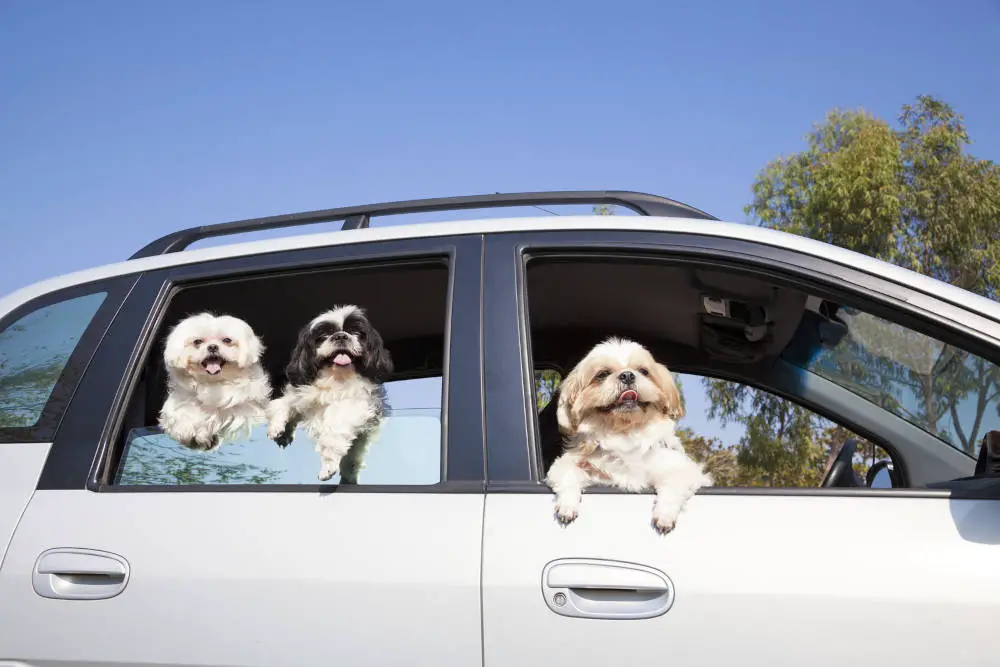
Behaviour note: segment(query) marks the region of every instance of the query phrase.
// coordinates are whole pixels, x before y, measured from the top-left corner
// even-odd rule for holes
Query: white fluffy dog
[[[336,307],[319,315],[300,330],[298,341],[286,369],[287,383],[281,397],[272,401],[267,410],[270,437],[283,448],[290,443],[299,423],[312,438],[322,461],[318,479],[326,482],[339,471],[343,483],[355,483],[368,446],[376,437],[388,408],[384,382],[393,372],[392,358],[377,329],[372,325],[363,309],[352,305]]]
[[[168,375],[168,395],[159,415],[159,425],[164,432],[186,447],[208,451],[265,419],[265,409],[271,394],[270,381],[260,362],[264,346],[251,327],[243,320],[228,315],[218,316],[205,312],[185,318],[174,327],[166,339],[164,359]]]
[[[582,500],[582,490],[597,483],[635,492],[653,489],[656,495],[652,520],[653,527],[662,534],[672,530],[686,502],[702,487],[713,483],[700,464],[688,457],[675,433],[675,419],[682,417],[679,392],[668,369],[657,362],[645,348],[633,341],[611,338],[593,348],[565,379],[559,390],[557,414],[564,450],[549,469],[546,482],[556,495],[556,518],[565,525],[577,518]]]

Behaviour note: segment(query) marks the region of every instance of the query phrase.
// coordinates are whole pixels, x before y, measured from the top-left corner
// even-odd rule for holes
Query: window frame
[[[65,421],[74,437],[57,438],[38,483],[39,490],[85,489],[99,493],[186,492],[288,492],[311,493],[352,492],[371,493],[386,492],[425,493],[482,492],[485,478],[482,412],[481,315],[482,235],[384,241],[301,249],[235,257],[175,266],[143,273],[95,355],[81,385],[80,399],[72,402]],[[295,272],[439,260],[446,264],[449,272],[446,309],[444,362],[442,372],[441,480],[431,485],[244,484],[219,485],[111,485],[113,455],[120,450],[120,433],[133,393],[175,291],[188,285]]]
[[[90,319],[57,379],[36,423],[30,426],[0,428],[0,444],[29,443],[51,443],[58,435],[61,426],[94,354],[125,299],[138,281],[138,274],[128,274],[121,276],[91,281],[46,293],[20,304],[0,318],[0,332],[4,331],[25,317],[41,309],[90,295],[104,293],[105,297]]]
[[[932,296],[846,266],[784,248],[731,238],[674,232],[570,230],[508,233],[487,236],[485,299],[494,306],[485,311],[487,377],[496,378],[487,384],[487,450],[490,492],[550,493],[540,478],[538,468],[537,415],[527,409],[534,396],[531,341],[527,299],[527,263],[540,256],[575,257],[625,257],[641,255],[654,261],[689,262],[747,270],[781,281],[792,281],[815,294],[837,299],[945,342],[955,344],[994,363],[1000,363],[1000,324]],[[853,489],[732,487],[709,487],[698,492],[708,495],[740,495],[906,497],[958,497],[962,492],[945,489]],[[904,458],[880,437],[825,410],[772,387],[757,386],[751,378],[728,372],[712,376],[754,386],[796,403],[882,446],[905,469]],[[508,363],[506,382],[502,382],[503,358],[511,356],[520,360],[520,373]],[[617,489],[595,487],[587,492],[620,493]],[[979,490],[977,497],[1000,497],[1000,482],[991,496]],[[503,293],[505,283],[515,288],[513,298]],[[510,417],[519,408],[524,415],[523,422]],[[504,412],[508,415],[500,427],[494,427]],[[675,368],[676,372],[693,373],[685,368]],[[523,433],[523,444],[515,437]]]

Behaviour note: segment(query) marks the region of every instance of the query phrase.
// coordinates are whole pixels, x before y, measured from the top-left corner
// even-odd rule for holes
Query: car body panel
[[[20,519],[33,494],[51,445],[50,443],[5,443],[0,446],[0,568],[4,561],[5,555]]]
[[[484,667],[522,665],[601,667],[625,661],[636,664],[783,666],[833,667],[847,664],[980,666],[996,653],[992,620],[1000,610],[1000,570],[995,565],[1000,546],[1000,501],[881,497],[870,497],[699,495],[692,499],[673,532],[661,537],[651,527],[652,494],[586,493],[578,520],[564,528],[554,520],[551,494],[492,493],[487,497],[483,550]],[[606,559],[653,567],[668,576],[676,589],[672,607],[660,617],[637,620],[570,618],[553,613],[542,596],[542,571],[549,562],[566,558]]]
[[[320,664],[476,664],[481,661],[480,556],[483,498],[482,494],[332,493],[95,493],[84,491],[39,491],[31,502],[0,571],[0,599],[7,614],[17,614],[0,624],[0,656],[37,664],[310,666]],[[112,599],[90,601],[41,598],[33,589],[31,574],[41,553],[53,548],[97,549],[125,558],[132,572],[124,590]]]

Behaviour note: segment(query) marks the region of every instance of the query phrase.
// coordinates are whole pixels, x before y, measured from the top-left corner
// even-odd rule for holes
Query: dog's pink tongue
[[[211,375],[216,375],[221,373],[222,367],[220,363],[216,362],[210,362],[205,365],[206,371]]]
[[[629,400],[636,401],[638,398],[637,392],[633,390],[627,390],[620,395],[619,399],[619,403],[624,402]]]
[[[351,360],[349,356],[342,353],[335,356],[333,361],[335,365],[340,366],[347,366],[351,364]]]

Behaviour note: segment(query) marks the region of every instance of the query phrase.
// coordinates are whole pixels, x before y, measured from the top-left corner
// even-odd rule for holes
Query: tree
[[[924,95],[901,110],[898,129],[866,112],[833,110],[808,136],[806,150],[773,161],[760,172],[753,186],[753,201],[745,210],[762,226],[792,232],[870,255],[995,299],[1000,286],[1000,167],[990,161],[977,159],[965,152],[970,142],[962,117],[944,102]],[[835,349],[824,351],[812,369],[849,387],[974,454],[986,413],[997,408],[1000,386],[997,366],[963,351],[882,319],[847,310],[840,317],[849,320],[850,336]],[[828,466],[847,433],[776,397],[747,387],[707,378],[704,383],[713,401],[713,416],[742,423],[748,430],[739,449],[740,463],[760,469],[767,480],[812,481],[817,457],[823,451]],[[876,454],[871,443],[861,443],[861,456]]]

